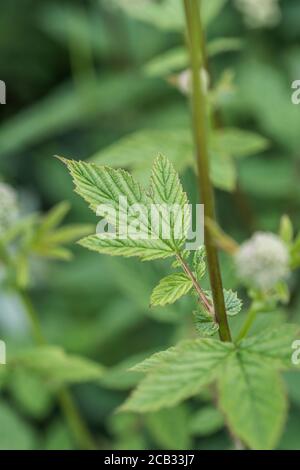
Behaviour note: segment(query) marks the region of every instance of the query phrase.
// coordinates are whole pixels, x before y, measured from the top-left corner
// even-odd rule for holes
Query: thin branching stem
[[[210,315],[212,315],[215,319],[215,315],[213,306],[210,301],[205,294],[202,288],[198,282],[192,271],[189,266],[182,257],[181,255],[177,254],[177,259],[180,263],[185,273],[190,279],[197,294],[200,302],[204,307]]]
[[[208,149],[208,123],[205,93],[202,86],[200,72],[203,62],[202,56],[204,35],[201,23],[198,0],[183,0],[186,20],[188,45],[190,57],[192,76],[192,91],[191,95],[192,101],[194,130],[197,160],[198,177],[199,189],[205,212],[205,216],[214,221],[215,219],[214,194],[210,179]],[[222,282],[217,250],[210,233],[206,226],[204,227],[205,236],[205,242],[209,275],[216,319],[219,325],[219,333],[221,341],[231,341],[231,336],[226,313]]]

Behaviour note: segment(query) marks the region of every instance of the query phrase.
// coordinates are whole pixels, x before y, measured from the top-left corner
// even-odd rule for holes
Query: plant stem
[[[236,340],[237,342],[244,338],[249,332],[252,326],[252,325],[256,318],[258,313],[258,311],[253,305],[248,311],[245,321],[238,335]]]
[[[200,71],[203,64],[202,52],[204,49],[204,36],[200,16],[198,0],[183,0],[185,12],[190,57],[192,74],[192,101],[195,139],[197,157],[198,177],[199,189],[204,207],[206,216],[213,221],[215,220],[214,194],[210,179],[209,168],[207,129],[207,115],[205,94],[202,85],[200,75]],[[219,333],[221,341],[231,341],[231,336],[226,313],[222,283],[221,275],[217,251],[210,233],[206,226],[204,229],[207,259],[215,313],[216,319],[219,325]]]
[[[29,320],[31,326],[32,334],[36,343],[39,345],[44,345],[46,344],[46,340],[41,330],[40,324],[39,321],[38,316],[35,310],[27,293],[23,290],[16,288],[18,294],[20,299],[22,302],[26,312],[28,320]]]
[[[193,286],[198,295],[199,299],[199,300],[204,306],[204,307],[208,312],[210,314],[215,318],[215,313],[210,301],[209,300],[206,296],[204,292],[194,275],[192,271],[188,265],[181,256],[180,254],[177,254],[177,258],[181,265],[184,271],[191,280],[193,284]]]

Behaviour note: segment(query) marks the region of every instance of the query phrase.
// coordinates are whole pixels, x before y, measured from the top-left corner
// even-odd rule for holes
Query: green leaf
[[[261,450],[266,449],[273,449],[276,445],[280,437],[285,422],[287,407],[285,391],[281,380],[276,371],[275,371],[249,353],[238,351],[227,360],[219,379],[219,404],[233,433],[243,440],[251,449]]]
[[[292,342],[300,336],[300,329],[298,325],[289,325],[285,325],[267,330],[261,333],[242,340],[239,344],[239,348],[244,351],[257,357],[261,363],[269,364],[272,368],[284,369],[293,367],[291,359],[293,350],[292,349]]]
[[[280,238],[286,243],[288,244],[292,243],[294,235],[294,230],[293,225],[291,220],[287,215],[283,215],[281,218],[280,222],[279,233]]]
[[[33,450],[35,446],[35,437],[32,428],[19,416],[15,412],[10,406],[5,404],[2,401],[0,404],[0,420],[1,424],[0,429],[0,450]]]
[[[241,310],[243,305],[242,301],[238,298],[237,293],[230,290],[223,289],[225,305],[226,311],[228,316],[234,316],[238,314]],[[211,291],[209,291],[205,293],[211,302],[212,302],[212,295]]]
[[[211,315],[203,309],[199,310],[197,310],[193,312],[196,330],[202,335],[200,336],[212,336],[219,330],[219,326]]]
[[[171,304],[175,302],[180,298],[188,293],[192,287],[192,282],[186,274],[182,273],[174,273],[162,279],[159,283],[154,289],[151,296],[150,303],[151,306],[163,306],[167,304]]]
[[[155,160],[152,169],[149,189],[151,200],[157,207],[157,214],[161,217],[162,223],[166,222],[166,226],[170,227],[171,245],[175,251],[180,250],[185,241],[190,221],[190,213],[187,206],[188,200],[186,193],[183,190],[179,177],[170,161],[164,156],[160,154]],[[165,216],[165,209],[171,209],[171,212]]]
[[[229,155],[222,153],[223,152],[217,153],[211,152],[210,169],[210,175],[212,182],[214,186],[225,191],[230,192],[234,190],[236,186],[237,174],[235,164],[233,158]]]
[[[103,367],[87,359],[80,357],[66,354],[61,348],[54,346],[40,346],[24,352],[13,359],[10,364],[19,367],[24,367],[25,369],[34,373],[51,385],[57,387],[67,383],[85,382],[99,379],[102,375],[104,370]]]
[[[297,269],[300,265],[300,233],[299,233],[296,238],[295,241],[292,246],[290,252],[291,264],[291,268],[293,269]]]
[[[228,290],[224,289],[224,298],[226,311],[227,315],[231,316],[235,316],[236,315],[241,311],[243,303],[242,302],[238,297],[236,292],[231,291],[233,290]]]
[[[201,339],[182,342],[178,345],[165,351],[158,353],[142,363],[139,368],[135,368],[135,370],[148,370],[148,375],[141,382],[137,388],[122,407],[122,410],[141,412],[154,411],[164,408],[171,407],[183,400],[200,392],[203,387],[214,381],[222,367],[227,357],[232,353],[234,346],[228,343],[223,343],[219,341],[210,339]]]
[[[188,411],[185,406],[181,405],[171,409],[165,409],[146,415],[145,418],[147,428],[151,436],[159,447],[161,449],[170,449],[175,450],[188,449],[191,445],[189,433],[189,425],[188,427],[189,420]]]
[[[171,247],[159,240],[145,240],[141,239],[133,240],[128,237],[124,240],[111,237],[109,234],[101,234],[96,235],[92,235],[83,239],[79,243],[80,245],[86,248],[99,253],[114,256],[134,257],[135,256],[139,257],[144,261],[148,261],[161,258],[166,258],[174,255],[174,251]]]
[[[129,15],[136,19],[150,24],[160,29],[170,31],[180,31],[184,27],[183,6],[178,0],[165,0],[159,3],[142,0],[133,0],[129,2],[125,0],[111,0],[112,5],[116,5]]]
[[[54,400],[54,396],[49,389],[45,387],[45,383],[40,379],[38,375],[33,374],[24,368],[18,367],[13,370],[10,378],[9,385],[10,391],[14,399],[23,412],[37,419],[43,419],[49,412]]]
[[[213,434],[221,430],[225,425],[223,416],[220,411],[212,406],[209,405],[202,408],[192,416],[189,427],[191,434],[197,436],[208,436]]]
[[[188,54],[186,47],[177,47],[169,50],[157,56],[147,63],[144,69],[146,74],[150,76],[159,76],[157,77],[166,76],[177,71],[177,72],[187,67],[189,63],[189,59]]]
[[[105,387],[115,390],[129,390],[136,386],[140,380],[140,374],[137,372],[133,373],[128,371],[137,361],[142,360],[148,355],[144,352],[128,358],[110,368],[106,370],[101,379],[101,384]]]
[[[188,129],[182,129],[162,130],[147,130],[138,131],[125,137],[91,157],[90,161],[103,165],[110,165],[114,167],[129,167],[134,175],[140,179],[143,183],[147,181],[150,172],[153,156],[159,153],[168,155],[179,173],[189,166],[195,168],[194,149],[192,135]],[[231,191],[235,188],[236,180],[236,171],[233,159],[218,148],[218,153],[213,146],[211,153],[211,176],[213,184],[217,187],[227,191]]]
[[[74,180],[76,191],[89,203],[91,208],[108,221],[116,230],[116,234],[104,233],[93,235],[82,240],[80,244],[92,250],[113,255],[138,256],[145,260],[164,258],[173,255],[182,246],[189,223],[189,213],[186,209],[187,199],[186,195],[183,191],[177,174],[172,166],[166,158],[161,155],[154,162],[151,180],[150,195],[146,193],[132,176],[124,170],[100,166],[91,163],[79,162],[61,159],[67,166]],[[153,216],[153,206],[157,209]],[[130,230],[135,228],[135,234]],[[166,235],[165,228],[169,231]]]
[[[184,17],[183,6],[181,2],[177,0],[164,0],[161,2],[150,2],[147,0],[133,0],[129,1],[125,0],[111,0],[111,4],[119,7],[129,15],[136,19],[150,24],[157,28],[168,31],[176,31],[181,32],[184,28]],[[203,0],[201,3],[203,24],[207,27],[220,12],[227,0]]]
[[[116,228],[117,234],[125,230],[125,237],[116,237],[109,233],[103,233],[84,238],[79,244],[97,252],[115,255],[122,255],[126,257],[139,256],[145,260],[167,257],[173,255],[169,240],[160,240],[155,226],[151,222],[149,211],[151,199],[129,173],[120,169],[116,170],[109,167],[103,167],[91,163],[79,162],[61,159],[67,166],[74,181],[76,192],[84,198],[98,215],[104,216],[106,220]],[[138,213],[139,237],[135,238],[127,232],[128,227],[137,221],[135,213],[130,212],[130,208],[138,206],[140,208]],[[125,205],[120,198],[127,198]],[[120,227],[115,227],[118,220]]]
[[[228,0],[203,0],[201,1],[202,15],[202,19],[203,23],[206,27],[216,18],[223,8],[227,1]]]
[[[65,423],[59,421],[55,421],[55,422],[48,425],[46,431],[45,442],[43,446],[44,449],[49,451],[53,450],[57,451],[58,450],[73,450],[76,448],[69,430]]]
[[[139,184],[129,173],[121,169],[114,169],[109,167],[97,165],[93,163],[88,163],[81,161],[69,160],[59,157],[62,162],[66,165],[73,179],[75,187],[75,191],[89,204],[91,209],[99,215],[107,216],[106,212],[103,212],[102,206],[108,205],[113,207],[117,212],[119,209],[119,199],[121,195],[126,197],[129,205],[140,204],[148,204],[149,200]],[[115,222],[109,218],[108,219],[109,222]]]
[[[153,158],[160,153],[168,155],[175,167],[177,171],[181,171],[189,165],[193,165],[193,145],[191,132],[187,129],[158,130],[156,129],[143,129],[143,130],[135,132],[124,137],[115,143],[105,148],[90,158],[90,161],[102,165],[108,165],[114,167],[130,168],[134,175],[139,176],[143,183],[148,181],[151,169]]]
[[[260,153],[266,150],[269,146],[269,141],[265,138],[255,133],[233,128],[229,128],[225,129],[219,129],[214,131],[211,140],[211,145],[214,152],[239,158],[246,157]]]
[[[168,50],[152,59],[145,65],[144,70],[146,74],[152,77],[165,77],[175,72],[178,72],[189,67],[189,57],[187,48],[179,46]],[[209,57],[222,53],[230,51],[238,50],[242,47],[242,42],[239,38],[221,37],[211,40],[208,44],[207,49],[207,53]]]
[[[47,238],[46,236],[44,241],[50,245],[57,244],[66,244],[71,243],[76,241],[80,238],[90,233],[94,230],[94,226],[87,224],[70,224],[66,226],[59,228],[54,231],[47,234]]]
[[[219,37],[210,41],[207,46],[207,53],[209,57],[212,57],[221,53],[235,51],[241,49],[242,45],[242,43],[241,39],[237,38],[225,37]]]
[[[56,247],[36,245],[33,250],[33,252],[39,256],[44,257],[49,259],[53,259],[65,261],[70,261],[68,260],[72,259],[73,255],[71,251],[63,247]]]
[[[205,247],[203,246],[196,250],[193,257],[193,268],[195,272],[197,279],[199,280],[204,276],[206,269],[205,257],[206,253],[205,251]]]
[[[70,210],[70,204],[65,201],[60,203],[55,206],[43,217],[42,217],[39,229],[42,232],[47,232],[57,227],[64,219],[67,214]]]

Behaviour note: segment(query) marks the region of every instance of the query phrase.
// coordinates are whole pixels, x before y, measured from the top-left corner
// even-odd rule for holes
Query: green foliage
[[[260,450],[272,449],[276,446],[282,430],[285,420],[287,407],[285,391],[277,372],[271,369],[253,356],[244,353],[236,354],[232,355],[226,364],[219,380],[219,404],[225,415],[227,421],[233,432],[241,438],[250,448]]]
[[[159,411],[145,415],[146,419],[146,426],[155,442],[159,446],[164,449],[171,449],[178,450],[191,448],[191,439],[189,433],[189,417],[188,410],[183,405],[170,409],[163,409]]]
[[[122,410],[141,412],[154,411],[162,408],[174,406],[181,401],[198,393],[202,387],[208,385],[214,381],[222,369],[227,357],[232,353],[234,347],[230,344],[222,343],[216,340],[208,339],[196,340],[185,341],[175,347],[157,354],[139,366],[139,370],[147,370],[148,374],[141,382],[137,388],[122,407]]]
[[[0,338],[7,342],[8,364],[0,367],[0,449],[83,449],[60,408],[57,387],[72,383],[79,413],[101,447],[112,449],[228,449],[241,440],[245,448],[299,449],[299,367],[291,366],[292,342],[300,337],[298,326],[286,325],[287,319],[299,324],[299,292],[295,270],[300,267],[299,203],[299,107],[291,104],[291,80],[299,76],[299,1],[279,2],[282,16],[280,26],[265,30],[245,28],[233,6],[224,0],[202,0],[209,75],[208,108],[208,134],[211,178],[216,189],[216,209],[225,237],[219,250],[226,249],[226,231],[239,242],[249,237],[253,230],[276,231],[289,249],[291,273],[266,294],[241,291],[230,253],[220,257],[228,316],[241,308],[235,292],[243,299],[243,311],[229,319],[234,345],[218,374],[208,386],[199,387],[190,401],[143,414],[114,412],[127,394],[139,384],[143,372],[156,394],[162,368],[169,378],[174,366],[163,353],[145,358],[184,339],[207,341],[202,337],[219,333],[211,299],[203,249],[191,254],[180,245],[180,254],[211,306],[208,312],[194,284],[180,302],[149,309],[149,296],[170,273],[169,260],[181,279],[186,276],[182,263],[171,251],[151,246],[154,263],[141,263],[136,259],[105,258],[77,247],[72,263],[61,263],[71,259],[70,244],[96,231],[90,223],[95,219],[74,194],[70,213],[67,203],[55,204],[70,197],[71,181],[51,155],[58,152],[81,159],[91,156],[94,164],[129,170],[143,188],[148,188],[153,158],[159,153],[166,154],[180,175],[191,202],[197,201],[195,156],[188,112],[188,99],[177,86],[182,71],[188,72],[189,56],[183,45],[184,13],[180,0],[100,0],[83,3],[77,0],[35,2],[12,0],[1,5],[0,26],[0,68],[9,89],[8,104],[1,107],[3,118],[0,128],[0,180],[18,186],[21,217],[0,237]],[[49,373],[39,364],[36,368],[22,362],[23,353],[34,365],[38,352],[28,348],[32,343],[31,322],[25,321],[26,309],[18,293],[31,297],[45,337],[61,351],[51,354]],[[139,252],[142,260],[147,247],[115,246],[111,239],[102,241],[101,253],[119,254]],[[180,370],[193,385],[195,353],[191,354]],[[287,387],[286,392],[278,372],[291,369],[283,374]],[[287,415],[287,393],[292,404]],[[92,248],[100,241],[88,238]],[[207,361],[203,352],[200,362]]]
[[[105,165],[130,168],[136,177],[145,182],[150,171],[150,165],[155,154],[161,152],[166,155],[170,156],[172,162],[177,170],[181,171],[186,167],[194,165],[192,133],[187,129],[150,130],[145,129],[125,137],[91,157],[92,162]],[[211,177],[215,186],[226,191],[232,191],[236,184],[236,171],[233,158],[248,157],[264,151],[268,146],[268,141],[255,133],[230,128],[222,130],[215,130],[211,137]]]
[[[181,31],[184,27],[184,20],[182,3],[175,0],[164,0],[160,4],[144,1],[133,0],[132,2],[128,2],[125,0],[114,0],[110,3],[117,6],[136,19],[150,24],[158,28],[169,31]],[[203,0],[202,5],[203,11],[202,11],[204,23],[207,25],[215,18],[225,4],[226,0]]]
[[[191,280],[186,274],[182,273],[174,273],[162,279],[158,285],[154,289],[151,295],[150,304],[152,306],[162,306],[176,302],[180,298],[188,293],[191,289],[193,285]]]
[[[38,376],[52,387],[59,387],[67,383],[75,383],[86,382],[100,379],[103,373],[103,367],[87,359],[67,354],[60,348],[55,346],[40,346],[23,352],[11,360],[11,366],[24,368],[29,371]]]
[[[0,436],[0,448],[3,450],[33,450],[35,446],[35,437],[34,433],[30,427],[10,406],[0,402],[0,417],[1,421]]]
[[[145,260],[164,258],[174,255],[181,247],[185,240],[184,238],[179,239],[175,237],[175,222],[178,218],[178,214],[182,213],[182,227],[186,227],[189,220],[184,208],[187,203],[187,198],[181,187],[178,177],[173,168],[166,158],[160,155],[156,160],[152,171],[150,187],[147,194],[130,174],[123,170],[118,170],[108,167],[102,167],[95,164],[71,161],[63,159],[67,166],[73,178],[77,192],[87,201],[94,212],[105,217],[107,221],[115,227],[118,236],[125,229],[125,237],[116,237],[107,232],[88,237],[80,242],[83,246],[92,250],[113,255],[121,255],[127,257],[138,256]],[[151,222],[151,205],[171,204],[178,205],[171,217],[170,224],[170,239],[165,238],[159,227]],[[127,208],[139,204],[139,237],[133,237],[128,229],[127,223],[136,223],[136,216],[132,214],[127,215]],[[164,210],[159,208],[156,215],[164,221]],[[126,197],[128,206],[119,202],[121,197]],[[115,226],[119,220],[119,227]]]
[[[209,405],[202,408],[194,414],[191,419],[189,427],[192,435],[201,436],[205,436],[213,434],[221,430],[225,425],[224,418],[220,411],[212,406]]]
[[[285,367],[291,368],[291,345],[297,333],[297,329],[291,325],[283,328],[267,331],[259,335],[242,340],[237,346],[230,343],[222,343],[217,340],[205,339],[186,341],[171,349],[154,355],[134,368],[135,371],[146,372],[146,376],[121,409],[126,410],[144,412],[173,406],[185,399],[198,393],[206,386],[217,381],[219,392],[219,403],[233,432],[238,436],[250,447],[256,449],[267,449],[275,447],[280,435],[286,416],[286,395],[277,371]]]
[[[242,307],[242,301],[238,298],[237,293],[232,291],[233,290],[225,290],[224,288],[224,294],[225,306],[227,314],[227,315],[231,316],[235,316],[236,315],[241,311]]]
[[[31,417],[38,419],[42,419],[46,417],[53,405],[55,397],[49,388],[45,387],[45,383],[38,374],[34,374],[25,367],[17,367],[12,370],[8,384],[11,393],[13,398],[23,411]]]
[[[217,333],[219,329],[219,325],[216,322],[213,316],[205,311],[204,309],[199,309],[193,312],[195,325],[196,329],[201,335],[202,336],[212,336]]]
[[[252,132],[238,129],[226,128],[228,129],[215,130],[212,139],[212,147],[216,152],[238,158],[242,158],[261,153],[269,147],[269,141],[263,137]]]
[[[195,251],[193,258],[193,268],[197,278],[199,281],[203,277],[206,271],[205,254],[205,249],[204,247],[200,247],[199,249]]]
[[[145,65],[144,70],[147,75],[156,77],[166,77],[172,73],[180,71],[188,67],[189,61],[188,53],[185,47],[175,47],[159,55],[152,59]],[[221,37],[210,41],[207,46],[207,53],[209,57],[219,54],[240,49],[242,45],[241,40],[235,38]]]

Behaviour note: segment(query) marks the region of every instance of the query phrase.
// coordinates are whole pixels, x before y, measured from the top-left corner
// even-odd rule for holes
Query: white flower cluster
[[[238,10],[243,14],[245,23],[251,28],[270,27],[277,25],[280,21],[281,17],[281,12],[279,4],[279,0],[235,0],[235,4]]]
[[[257,232],[248,240],[241,245],[235,256],[237,272],[241,280],[248,285],[258,289],[266,291],[274,287],[277,282],[286,278],[289,272],[289,255],[287,247],[280,238],[272,233],[264,232]]]
[[[17,219],[18,213],[18,209],[17,194],[15,190],[9,185],[0,181],[0,235],[7,229],[10,227],[13,222]]]

